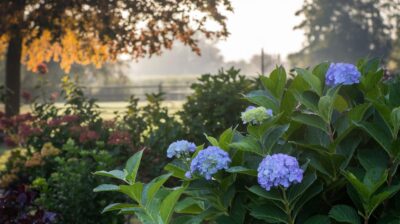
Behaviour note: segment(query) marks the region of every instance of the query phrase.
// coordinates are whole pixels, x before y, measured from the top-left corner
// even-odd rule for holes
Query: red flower
[[[32,96],[31,93],[27,92],[28,91],[23,91],[21,95],[25,102],[27,102],[27,103],[31,101],[32,100]]]
[[[89,131],[83,132],[80,134],[79,138],[79,142],[82,143],[86,143],[91,141],[95,141],[99,139],[100,137],[98,133],[94,131],[90,130]]]
[[[128,146],[132,144],[129,132],[125,131],[116,131],[112,133],[111,133],[108,139],[108,144],[113,145],[123,145]]]
[[[48,126],[51,127],[56,127],[62,124],[63,122],[63,120],[59,118],[54,118],[48,121]]]
[[[62,121],[64,122],[71,123],[69,122],[74,122],[78,120],[79,120],[79,116],[77,115],[66,115],[62,117]]]
[[[37,65],[37,69],[39,73],[43,75],[47,73],[48,71],[47,65],[43,63],[41,63]]]

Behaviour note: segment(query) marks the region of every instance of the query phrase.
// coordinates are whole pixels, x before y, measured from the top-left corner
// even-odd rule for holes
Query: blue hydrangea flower
[[[185,175],[186,177],[191,178],[192,174],[198,174],[201,176],[205,177],[205,179],[210,180],[213,174],[217,173],[220,170],[224,169],[228,169],[231,160],[228,153],[218,147],[210,146],[205,149],[200,151],[196,157],[191,161],[190,170]]]
[[[262,187],[268,191],[273,187],[282,186],[288,188],[291,184],[300,183],[303,178],[303,170],[299,166],[298,162],[296,158],[285,154],[275,154],[266,156],[259,165],[258,170],[258,182]]]
[[[189,142],[185,140],[179,140],[169,145],[168,149],[167,150],[167,157],[170,158],[174,157],[179,158],[182,156],[187,155],[190,153],[195,151],[196,149],[196,145],[193,143]]]
[[[241,113],[241,118],[244,124],[248,123],[255,124],[259,124],[263,121],[272,116],[272,111],[271,109],[267,109],[263,107],[248,106],[245,111]]]
[[[326,79],[325,81],[326,85],[331,86],[335,86],[340,84],[347,85],[351,85],[360,82],[361,74],[358,70],[356,66],[352,64],[342,63],[331,63],[329,68],[326,74]]]

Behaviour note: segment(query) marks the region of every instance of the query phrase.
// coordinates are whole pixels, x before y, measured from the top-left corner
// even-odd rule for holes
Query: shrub
[[[164,168],[170,172],[160,176],[147,183],[136,181],[142,152],[138,152],[129,159],[123,171],[98,171],[97,175],[112,177],[124,183],[120,185],[100,184],[94,191],[115,191],[128,195],[133,202],[112,204],[104,208],[104,212],[117,210],[123,214],[134,214],[144,223],[339,223],[400,223],[400,205],[398,201],[400,197],[400,183],[398,167],[400,162],[399,132],[400,128],[400,82],[382,82],[383,71],[379,66],[379,60],[373,60],[361,60],[356,67],[348,66],[352,70],[344,69],[338,64],[332,68],[329,63],[322,63],[311,70],[296,68],[291,79],[282,67],[277,68],[267,77],[259,77],[264,89],[251,92],[244,97],[256,106],[272,110],[272,116],[263,117],[256,122],[247,124],[247,130],[243,132],[230,128],[226,130],[217,138],[207,136],[209,143],[217,151],[222,150],[226,153],[208,153],[209,148],[203,150],[203,144],[193,153],[184,153]],[[181,180],[181,185],[176,187],[167,187],[163,185],[171,177]],[[335,75],[334,79],[326,80],[327,73]],[[213,161],[220,157],[229,163],[220,164],[221,160]],[[201,167],[197,164],[199,160],[205,160]],[[328,68],[337,70],[328,72]],[[192,175],[185,175],[188,171]]]
[[[204,133],[211,135],[215,135],[222,132],[225,127],[239,125],[238,130],[242,130],[243,126],[240,121],[240,112],[244,110],[249,104],[241,99],[244,97],[240,95],[246,93],[255,88],[255,84],[253,81],[242,75],[240,75],[240,70],[232,68],[226,71],[221,70],[216,74],[207,74],[203,75],[198,79],[198,83],[192,84],[191,89],[195,92],[187,98],[187,102],[183,106],[183,108],[179,115],[182,121],[184,129],[187,134],[186,138],[193,141],[198,140],[204,140]]]

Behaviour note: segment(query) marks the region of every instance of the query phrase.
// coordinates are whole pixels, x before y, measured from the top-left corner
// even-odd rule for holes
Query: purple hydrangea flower
[[[258,182],[262,187],[268,191],[273,187],[282,186],[288,188],[291,184],[300,183],[303,178],[303,170],[299,166],[298,162],[296,158],[285,154],[275,154],[266,156],[259,165],[258,170]]]
[[[193,143],[189,142],[185,140],[180,140],[170,144],[170,145],[167,150],[167,157],[170,158],[175,157],[179,158],[184,155],[186,154],[187,156],[190,152],[194,152],[196,149],[196,145]]]
[[[196,157],[192,161],[190,166],[190,170],[185,175],[186,177],[191,178],[192,174],[198,174],[204,177],[208,180],[210,180],[213,174],[217,173],[220,170],[224,169],[228,169],[229,164],[231,160],[228,153],[218,147],[210,146],[205,149],[200,151]]]
[[[335,86],[340,84],[347,85],[351,85],[360,82],[361,74],[358,70],[356,66],[352,64],[342,63],[331,63],[329,68],[326,74],[326,78],[325,82],[327,86]]]

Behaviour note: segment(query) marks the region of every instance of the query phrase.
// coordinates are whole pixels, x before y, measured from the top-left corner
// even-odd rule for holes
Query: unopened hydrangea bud
[[[259,107],[249,106],[245,111],[241,113],[241,118],[244,124],[248,123],[255,124],[260,124],[260,123],[273,115],[271,109],[267,109],[263,107]]]

